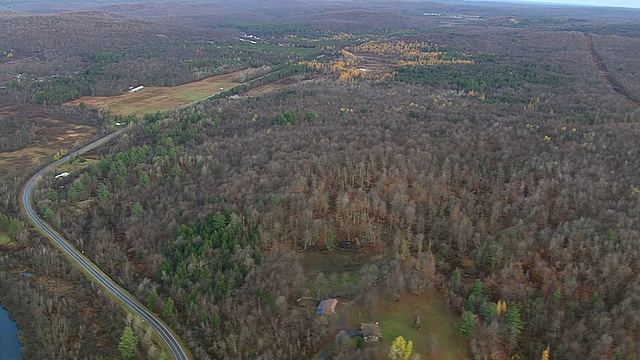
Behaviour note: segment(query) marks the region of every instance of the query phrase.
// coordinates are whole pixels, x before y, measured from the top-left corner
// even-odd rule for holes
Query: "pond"
[[[9,316],[8,312],[0,305],[0,358],[7,360],[21,360],[22,358],[20,353],[21,349],[21,345],[18,339],[18,329],[15,323]]]

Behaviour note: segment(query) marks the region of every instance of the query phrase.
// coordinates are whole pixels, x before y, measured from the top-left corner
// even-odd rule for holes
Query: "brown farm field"
[[[167,111],[217,94],[221,92],[221,88],[227,90],[238,84],[232,80],[238,76],[249,70],[241,70],[235,72],[211,77],[198,81],[172,87],[147,87],[137,92],[105,97],[91,96],[84,96],[80,98],[66,103],[66,105],[78,105],[82,102],[95,107],[108,111],[113,115],[127,116],[133,114],[141,118],[146,113],[154,113],[157,111]]]
[[[0,116],[5,117],[18,117],[34,123],[37,129],[36,132],[37,137],[34,142],[22,148],[12,151],[0,152],[0,168],[13,170],[20,169],[26,169],[36,164],[43,158],[54,154],[61,151],[68,151],[76,148],[80,145],[87,142],[97,130],[93,126],[72,124],[59,119],[55,119],[45,113],[41,108],[30,106],[0,106]],[[0,179],[8,173],[4,172],[0,175]]]

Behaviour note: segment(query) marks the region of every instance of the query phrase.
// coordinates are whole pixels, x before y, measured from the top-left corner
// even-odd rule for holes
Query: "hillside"
[[[166,321],[198,359],[307,359],[323,353],[332,359],[387,359],[393,338],[402,335],[415,342],[413,352],[422,358],[525,359],[582,359],[633,358],[637,353],[640,324],[638,291],[640,191],[639,172],[640,110],[638,20],[619,11],[510,5],[431,3],[294,2],[277,6],[251,0],[236,3],[166,2],[99,3],[99,9],[64,14],[6,14],[0,24],[10,54],[1,63],[0,129],[15,136],[0,136],[0,160],[16,152],[36,165],[41,156],[56,156],[75,146],[72,137],[88,140],[115,126],[127,129],[117,139],[55,170],[68,176],[44,178],[33,196],[39,214],[115,280]],[[85,304],[98,291],[66,267],[62,257],[23,227],[11,233],[0,285],[42,299],[30,305],[43,329],[114,319],[110,324],[63,338],[30,329],[40,347],[27,347],[28,354],[50,359],[58,350],[76,358],[104,348],[107,359],[116,356],[119,333],[129,323],[141,341],[135,357],[157,359],[163,355],[149,333],[110,304],[105,311]],[[2,211],[19,222],[14,198],[29,170],[15,155],[0,198]],[[362,323],[378,324],[385,339],[378,344],[336,338],[339,329],[355,330]],[[339,300],[335,315],[317,315],[315,301],[332,297]],[[38,272],[35,279],[11,275],[24,264]],[[8,294],[9,311],[19,306],[17,298]],[[129,95],[126,90],[142,83],[146,89]],[[80,297],[69,293],[68,284],[78,284]],[[55,302],[57,318],[49,319]]]

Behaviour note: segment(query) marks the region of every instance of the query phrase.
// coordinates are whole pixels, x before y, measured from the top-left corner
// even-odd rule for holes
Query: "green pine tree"
[[[475,324],[475,319],[474,315],[471,311],[465,310],[462,315],[462,320],[458,330],[458,335],[465,339],[469,339],[472,335]]]
[[[126,326],[122,332],[121,339],[118,345],[119,350],[123,359],[129,359],[134,357],[138,343],[138,339],[130,326]]]
[[[9,218],[4,214],[0,212],[0,231],[7,231],[10,223]]]
[[[174,303],[173,299],[169,298],[167,301],[162,313],[162,316],[165,318],[169,318],[173,317],[174,313]]]
[[[54,203],[58,201],[58,192],[56,190],[52,189],[50,189],[49,194],[49,200]]]
[[[43,205],[40,210],[40,214],[43,220],[47,221],[51,218],[52,212],[52,211],[47,205]]]
[[[144,210],[142,206],[139,202],[136,202],[132,207],[131,211],[132,215],[137,216],[141,216],[144,212]]]
[[[98,198],[101,202],[105,202],[109,200],[109,192],[107,186],[103,183],[101,183],[98,187],[97,192]]]
[[[147,306],[151,311],[155,312],[158,307],[158,305],[160,302],[160,298],[156,290],[155,289],[148,295],[147,300]]]
[[[508,343],[510,351],[514,350],[518,342],[518,338],[522,331],[524,326],[521,317],[521,310],[520,306],[510,303],[506,315],[505,324],[507,332],[508,338]]]
[[[146,189],[149,186],[150,180],[148,173],[146,171],[142,171],[139,178],[139,185],[142,189]]]

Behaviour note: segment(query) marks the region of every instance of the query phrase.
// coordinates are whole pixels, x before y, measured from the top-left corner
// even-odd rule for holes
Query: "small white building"
[[[59,174],[54,177],[56,179],[65,178],[71,174],[68,172],[64,172]]]
[[[127,92],[132,93],[142,90],[145,87],[142,85],[138,86],[134,88],[132,88]]]

